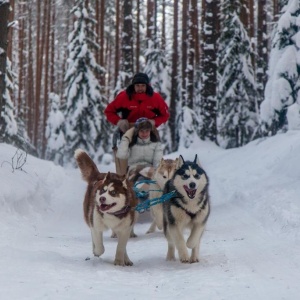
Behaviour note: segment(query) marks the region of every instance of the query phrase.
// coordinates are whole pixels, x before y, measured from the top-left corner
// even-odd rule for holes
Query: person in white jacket
[[[116,156],[121,159],[127,159],[128,163],[127,174],[137,168],[149,166],[157,167],[161,160],[163,156],[163,150],[159,135],[156,129],[152,124],[150,120],[146,118],[140,118],[135,122],[135,126],[127,131],[122,137],[120,144],[119,144]]]

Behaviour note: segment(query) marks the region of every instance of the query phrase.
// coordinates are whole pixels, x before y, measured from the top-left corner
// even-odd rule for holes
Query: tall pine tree
[[[45,135],[47,140],[46,155],[46,159],[53,161],[57,164],[63,165],[63,161],[65,144],[64,128],[65,122],[65,118],[63,113],[60,109],[60,100],[58,95],[54,93],[50,93],[49,97],[50,103],[50,110],[46,126],[46,133]]]
[[[279,130],[286,126],[287,122],[286,118],[288,107],[295,103],[300,104],[300,4],[299,0],[290,0],[284,9],[275,28],[272,43],[272,47],[270,55],[269,68],[269,76],[265,91],[265,98],[261,105],[261,118],[263,122],[262,127],[263,133],[268,134],[274,134]]]
[[[152,40],[148,40],[148,47],[145,52],[146,62],[145,68],[143,72],[144,72],[150,77],[151,85],[156,92],[160,93],[169,106],[170,100],[171,87],[170,83],[171,79],[170,78],[170,66],[168,66],[168,62],[166,58],[165,52],[158,47],[158,42],[155,48],[155,43]],[[171,136],[168,133],[169,127],[165,125],[159,127],[159,130],[162,141],[165,146],[165,152],[168,153],[172,150],[168,146],[171,145],[171,141],[167,138]]]
[[[252,51],[249,38],[245,29],[239,17],[241,6],[240,0],[225,0],[221,6],[221,25],[222,31],[219,40],[219,49],[217,59],[218,72],[217,89],[218,110],[217,113],[217,141],[219,145],[225,148],[230,148],[242,146],[249,142],[252,138],[257,126],[257,121],[256,88],[253,69],[250,56]]]
[[[89,5],[87,8],[85,0],[77,0],[71,12],[75,15],[76,19],[73,32],[69,35],[69,43],[68,48],[69,52],[67,73],[65,75],[65,97],[66,101],[65,114],[66,123],[65,130],[66,145],[65,152],[65,162],[69,163],[72,159],[75,150],[80,147],[86,150],[94,160],[100,161],[101,155],[105,152],[103,148],[108,146],[107,141],[107,131],[103,127],[104,110],[106,105],[106,99],[101,93],[101,88],[95,74],[97,73],[103,76],[105,70],[96,63],[93,50],[100,48],[95,42],[95,34],[92,29],[95,23],[94,12]]]

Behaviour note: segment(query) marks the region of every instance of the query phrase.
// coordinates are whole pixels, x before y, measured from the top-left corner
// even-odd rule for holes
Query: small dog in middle
[[[178,158],[174,159],[166,159],[162,158],[159,165],[155,170],[151,178],[155,183],[149,185],[149,198],[152,199],[162,197],[164,188],[167,181],[172,178],[176,169],[176,166],[178,162]],[[155,205],[150,207],[150,211],[153,221],[148,230],[147,233],[152,233],[156,231],[156,225],[158,229],[161,230],[163,229],[163,208],[161,203]]]

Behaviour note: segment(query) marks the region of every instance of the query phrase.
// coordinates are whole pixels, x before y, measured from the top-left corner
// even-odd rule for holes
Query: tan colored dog
[[[116,234],[118,239],[118,243],[114,263],[115,265],[130,266],[133,264],[127,254],[126,248],[130,233],[137,218],[138,213],[134,209],[138,202],[136,198],[130,182],[123,176],[112,173],[100,173],[91,158],[81,149],[75,151],[75,157],[83,178],[88,184],[83,204],[84,210],[84,218],[91,231],[93,246],[93,254],[98,257],[104,253],[105,249],[103,243],[103,232],[108,229],[112,229]]]
[[[166,183],[169,179],[171,179],[176,169],[176,166],[178,162],[178,157],[176,160],[168,159],[164,159],[162,158],[159,165],[156,169],[148,170],[142,170],[140,173],[144,176],[151,179],[156,182],[149,185],[149,199],[160,198],[163,194],[163,190]],[[156,231],[156,225],[160,231],[163,227],[163,211],[162,204],[157,204],[150,207],[150,213],[153,219],[153,221],[150,227],[146,233],[152,233]]]

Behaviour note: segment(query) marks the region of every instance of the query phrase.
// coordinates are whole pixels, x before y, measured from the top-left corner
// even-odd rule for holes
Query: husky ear
[[[177,162],[176,169],[179,169],[185,162],[182,156],[180,154],[178,161]]]
[[[110,176],[111,178],[110,173],[111,172],[108,172],[103,180],[103,182],[106,180],[110,180]]]
[[[151,179],[153,176],[155,169],[155,168],[151,166],[152,167],[145,167],[138,173],[148,179]]]
[[[194,163],[201,167],[201,164],[199,159],[197,155],[197,153],[195,156]]]
[[[126,176],[122,182],[124,188],[127,189],[128,188],[127,184],[127,181]]]

